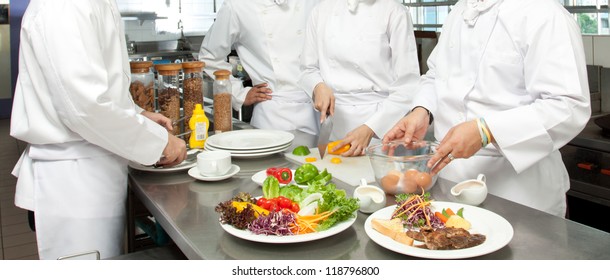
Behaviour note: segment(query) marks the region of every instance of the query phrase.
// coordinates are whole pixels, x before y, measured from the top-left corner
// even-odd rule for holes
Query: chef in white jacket
[[[318,133],[317,113],[313,109],[309,96],[296,85],[299,73],[299,58],[302,51],[306,22],[311,10],[320,0],[225,0],[218,12],[216,20],[207,33],[202,43],[198,59],[206,63],[205,71],[212,76],[213,72],[220,69],[231,70],[231,65],[225,60],[234,47],[244,68],[252,80],[253,87],[243,87],[241,82],[233,77],[232,82],[233,99],[232,103],[234,110],[240,110],[243,105],[254,105],[251,123],[254,127],[265,129],[298,130],[314,135]]]
[[[479,173],[485,173],[490,193],[558,216],[564,216],[566,208],[565,194],[569,187],[569,178],[558,149],[567,143],[583,129],[590,117],[590,102],[584,53],[580,30],[573,18],[556,0],[489,0],[481,1],[458,1],[445,21],[439,41],[428,61],[429,71],[423,76],[421,86],[414,104],[416,109],[402,120],[384,137],[384,141],[399,139],[410,141],[415,138],[421,138],[428,127],[428,109],[434,117],[434,136],[442,140],[437,153],[429,162],[429,167],[439,162],[433,173],[442,170],[439,176],[456,182],[477,177]]]
[[[302,72],[299,83],[313,98],[315,107],[320,113],[320,121],[324,120],[328,114],[333,116],[333,129],[329,140],[343,140],[335,149],[350,143],[351,148],[341,155],[346,156],[361,156],[373,137],[381,138],[408,110],[411,97],[414,93],[420,76],[418,63],[417,52],[412,23],[408,9],[394,0],[336,0],[321,2],[314,10],[308,23],[305,47],[301,61]]]
[[[102,259],[122,254],[126,216],[127,161],[132,160],[144,164],[156,163],[171,166],[181,162],[186,156],[186,143],[166,131],[171,128],[171,121],[157,113],[144,112],[134,104],[129,93],[130,71],[121,17],[114,0],[32,0],[24,14],[21,32],[18,79],[14,99],[10,131],[11,136],[29,143],[13,171],[18,178],[15,197],[15,205],[35,212],[36,233],[40,259],[51,259],[98,250]]]

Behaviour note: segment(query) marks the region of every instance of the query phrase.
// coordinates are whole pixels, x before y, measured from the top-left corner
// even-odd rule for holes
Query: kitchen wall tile
[[[30,231],[31,232],[15,235],[11,235],[9,236],[3,235],[3,242],[5,247],[11,247],[25,245],[29,244],[34,243],[36,242],[36,238],[35,233]]]
[[[30,243],[22,245],[7,247],[5,245],[4,251],[4,255],[5,259],[10,260],[25,259],[33,256],[37,256],[38,254],[36,243]]]
[[[30,228],[28,223],[21,223],[19,224],[9,225],[1,227],[3,237],[4,236],[9,236],[13,235],[24,234],[32,232],[31,228]]]
[[[594,54],[593,61],[593,65],[597,65],[605,67],[610,69],[610,52],[607,51],[610,50],[610,36],[606,36],[598,35],[593,38],[593,48]]]
[[[583,35],[583,44],[585,53],[586,61],[587,65],[592,65],[594,64],[593,61],[594,54],[593,49],[593,36],[587,35]]]

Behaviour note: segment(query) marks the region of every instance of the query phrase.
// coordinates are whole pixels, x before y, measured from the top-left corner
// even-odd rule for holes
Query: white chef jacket
[[[572,17],[557,1],[549,0],[530,1],[526,0],[502,1],[479,15],[475,25],[470,28],[462,16],[466,1],[459,1],[446,19],[439,42],[428,60],[429,71],[422,78],[421,87],[414,104],[426,107],[434,113],[434,136],[441,140],[452,126],[483,116],[497,142],[481,150],[473,158],[454,160],[440,172],[440,176],[455,181],[476,178],[478,173],[485,173],[490,193],[560,216],[565,214],[565,193],[569,188],[569,179],[558,149],[567,143],[583,129],[590,117],[590,102],[585,59],[580,30]]]
[[[360,1],[354,12],[349,11],[347,0],[321,2],[313,11],[307,27],[306,41],[301,63],[302,73],[298,82],[311,96],[317,83],[324,82],[332,89],[335,97],[335,106],[334,123],[331,139],[342,139],[350,131],[363,124],[371,128],[378,137],[382,137],[410,108],[411,97],[415,92],[420,74],[418,64],[417,51],[410,14],[407,8],[393,0]]]
[[[273,91],[271,100],[255,103],[251,123],[254,127],[287,130],[300,130],[310,134],[318,134],[318,118],[311,104],[311,98],[297,86],[299,71],[299,59],[303,45],[306,22],[310,12],[320,0],[293,0],[281,1],[267,0],[225,0],[218,12],[216,20],[206,35],[202,43],[198,59],[206,63],[205,71],[212,77],[214,71],[221,69],[231,70],[231,66],[225,59],[234,47],[242,64],[254,84],[268,83],[268,87]],[[232,78],[233,109],[240,110],[250,87],[244,88],[239,80]]]
[[[17,206],[35,211],[40,258],[55,258],[92,249],[100,251],[103,258],[119,254],[125,214],[127,159],[149,165],[158,161],[167,143],[167,130],[140,114],[141,109],[136,106],[129,93],[130,71],[121,17],[114,0],[32,0],[24,15],[20,42],[19,73],[13,105],[10,135],[30,144],[12,173],[18,177],[15,201]]]

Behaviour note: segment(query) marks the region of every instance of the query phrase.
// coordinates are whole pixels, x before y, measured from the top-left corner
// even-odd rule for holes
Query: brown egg
[[[428,173],[425,172],[421,172],[416,176],[415,180],[418,186],[418,187],[426,189],[431,185],[432,181],[432,176]]]
[[[420,172],[414,169],[408,169],[404,174],[404,176],[402,180],[403,188],[403,192],[408,193],[413,193],[417,191],[418,189],[418,185],[416,179]]]
[[[380,183],[384,191],[389,194],[395,194],[397,189],[398,181],[399,183],[400,178],[399,176],[393,173],[389,172],[388,174],[381,178]]]

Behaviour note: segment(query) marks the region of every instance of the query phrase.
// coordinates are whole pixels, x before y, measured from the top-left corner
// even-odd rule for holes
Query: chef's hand
[[[406,116],[399,120],[397,124],[388,132],[384,136],[382,140],[384,144],[392,141],[397,140],[403,139],[405,143],[409,143],[415,140],[423,140],[426,132],[429,126],[429,115],[427,110],[421,107],[418,107],[413,110]]]
[[[314,103],[314,108],[320,112],[320,124],[325,120],[327,115],[334,115],[334,111],[335,99],[332,89],[324,83],[318,83],[314,89],[313,95]]]
[[[171,167],[176,165],[182,162],[187,156],[186,144],[185,141],[175,136],[168,133],[168,142],[163,152],[163,156],[157,164],[158,165],[166,167]]]
[[[159,113],[157,113],[146,111],[142,111],[141,114],[146,117],[160,125],[167,129],[168,131],[172,131],[173,129],[172,120]]]
[[[351,146],[349,150],[341,154],[341,156],[347,156],[345,157],[355,156],[359,156],[364,155],[365,151],[369,144],[372,137],[373,137],[374,133],[372,129],[364,124],[349,132],[346,136],[339,144],[335,146],[333,150],[338,149],[345,145],[350,144]]]
[[[273,99],[271,95],[272,91],[269,87],[267,83],[261,83],[263,84],[254,85],[248,92],[245,98],[243,105],[247,106],[260,102]]]
[[[450,129],[440,143],[436,152],[428,162],[427,164],[429,168],[435,167],[431,171],[432,175],[436,174],[453,160],[459,158],[469,158],[482,148],[482,141],[476,120],[472,120],[457,125]]]

